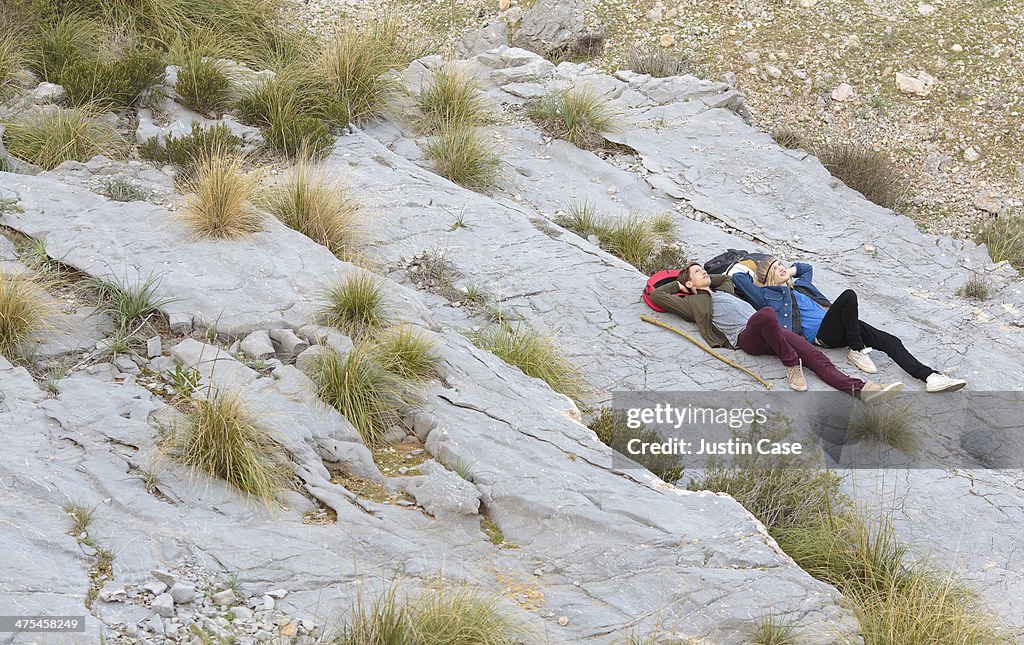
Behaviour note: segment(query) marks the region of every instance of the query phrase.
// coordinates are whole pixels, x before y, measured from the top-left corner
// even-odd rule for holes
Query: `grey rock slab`
[[[524,15],[521,23],[513,36],[513,45],[545,55],[568,46],[583,33],[585,28],[583,15],[585,3],[581,0],[538,0]]]
[[[338,260],[325,248],[269,217],[265,221],[266,230],[239,241],[197,241],[170,210],[146,203],[118,204],[79,188],[64,185],[51,178],[4,174],[0,179],[0,186],[18,191],[24,213],[8,214],[4,222],[30,236],[46,238],[48,252],[71,266],[96,277],[124,279],[130,284],[155,276],[160,280],[154,287],[156,299],[168,299],[159,309],[171,318],[172,328],[181,333],[189,332],[193,318],[199,329],[214,327],[219,334],[238,337],[260,328],[298,328],[313,321],[322,305],[320,299],[325,286],[362,269]],[[387,303],[397,321],[426,322],[426,312],[412,292],[385,282]]]
[[[0,260],[7,261],[18,261],[18,254],[16,249],[12,242],[7,237],[0,236]]]
[[[251,358],[260,359],[268,358],[274,355],[275,351],[273,343],[267,330],[256,330],[245,337],[241,342],[239,347],[242,352]]]
[[[284,361],[291,361],[302,352],[309,348],[309,343],[299,337],[290,329],[270,329],[269,336],[272,341],[278,358]]]
[[[436,462],[428,461],[419,467],[422,476],[413,478],[406,487],[406,491],[414,497],[419,505],[432,515],[439,518],[450,516],[476,515],[479,509],[480,493],[477,488],[452,471],[446,469]]]
[[[168,593],[163,593],[155,598],[150,606],[156,614],[165,618],[169,618],[173,616],[175,612],[173,597]]]
[[[458,44],[459,58],[467,58],[484,51],[491,50],[503,45],[507,46],[509,35],[508,25],[501,21],[495,21],[490,24],[470,32],[465,35]]]

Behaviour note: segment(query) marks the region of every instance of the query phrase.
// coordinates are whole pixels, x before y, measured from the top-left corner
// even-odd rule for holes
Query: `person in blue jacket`
[[[823,347],[849,347],[848,358],[860,371],[873,374],[878,370],[868,353],[873,349],[883,352],[914,378],[924,381],[927,392],[949,392],[958,390],[966,386],[966,380],[951,378],[923,364],[908,351],[898,337],[860,321],[857,293],[850,289],[844,290],[835,301],[830,301],[812,283],[813,270],[811,265],[799,262],[789,267],[776,258],[769,257],[756,262],[754,275],[746,271],[738,271],[732,276],[736,292],[756,308],[770,307],[774,310],[782,327],[803,335],[809,341]]]

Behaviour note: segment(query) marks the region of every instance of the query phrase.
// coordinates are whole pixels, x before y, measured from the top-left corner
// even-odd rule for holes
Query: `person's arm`
[[[675,314],[679,315],[689,322],[695,322],[695,320],[692,304],[688,301],[692,296],[683,297],[675,295],[679,291],[675,283],[669,283],[654,290],[651,294],[651,300],[664,309]]]
[[[755,309],[759,309],[768,306],[763,294],[762,287],[755,285],[750,275],[745,273],[738,273],[733,276],[732,280],[738,295],[751,304]]]
[[[790,269],[790,275],[794,278],[802,278],[808,282],[812,282],[813,272],[812,266],[808,263],[796,262]]]

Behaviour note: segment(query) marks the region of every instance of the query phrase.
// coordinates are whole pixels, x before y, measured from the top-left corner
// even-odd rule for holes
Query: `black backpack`
[[[771,257],[770,255],[762,253],[751,253],[745,250],[729,249],[725,252],[720,254],[709,260],[703,265],[708,274],[726,274],[737,262],[746,261],[755,261]]]

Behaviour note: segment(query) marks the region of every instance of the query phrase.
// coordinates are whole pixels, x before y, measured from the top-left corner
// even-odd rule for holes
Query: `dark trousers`
[[[860,321],[857,295],[855,291],[848,289],[839,296],[825,314],[817,334],[817,341],[828,347],[842,347],[847,346],[854,350],[861,350],[868,346],[886,354],[906,372],[915,378],[923,381],[935,370],[921,363],[907,350],[900,339],[893,335]]]
[[[738,348],[752,355],[775,354],[787,368],[796,365],[800,362],[833,388],[856,396],[863,387],[864,381],[847,376],[837,369],[831,362],[826,355],[800,335],[785,329],[780,325],[773,309],[766,307],[756,312],[748,321],[743,331],[739,334],[737,342]]]

